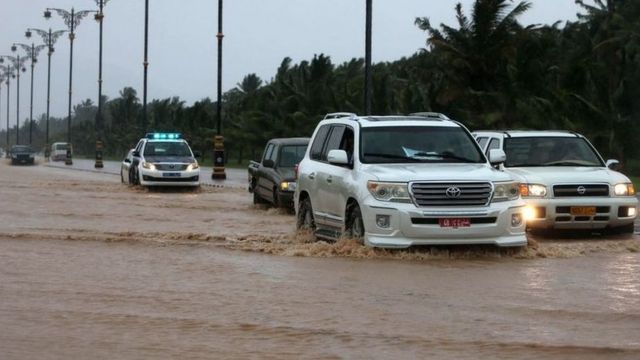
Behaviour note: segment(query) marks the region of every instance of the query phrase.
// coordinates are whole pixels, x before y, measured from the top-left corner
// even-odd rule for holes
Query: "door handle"
[[[332,176],[328,176],[326,179],[326,180],[328,183],[332,183]]]
[[[315,178],[315,173],[312,173],[308,175],[309,179],[314,180]]]

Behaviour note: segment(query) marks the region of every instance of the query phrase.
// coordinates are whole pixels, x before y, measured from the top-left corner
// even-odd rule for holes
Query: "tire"
[[[280,208],[282,205],[280,199],[278,195],[277,189],[274,189],[273,194],[273,206],[277,208]]]
[[[129,171],[129,184],[132,185],[139,185],[139,180],[136,170],[135,172],[135,168],[131,168]]]
[[[361,212],[359,205],[355,204],[351,208],[348,214],[347,221],[347,225],[345,235],[356,240],[360,244],[364,243],[365,230]]]
[[[313,211],[310,199],[308,197],[300,202],[299,207],[296,226],[298,230],[308,230],[315,231],[316,227],[315,222],[313,215]]]

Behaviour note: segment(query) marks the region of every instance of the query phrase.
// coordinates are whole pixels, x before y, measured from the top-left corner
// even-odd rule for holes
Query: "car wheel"
[[[308,197],[300,202],[297,220],[297,230],[309,230],[314,231],[316,227],[313,215],[313,211],[310,199]]]
[[[278,193],[277,189],[274,189],[273,194],[273,205],[278,208],[282,206]]]
[[[347,221],[347,228],[346,235],[356,240],[358,243],[363,244],[364,240],[365,230],[362,215],[359,207],[356,203],[351,209],[348,216]]]

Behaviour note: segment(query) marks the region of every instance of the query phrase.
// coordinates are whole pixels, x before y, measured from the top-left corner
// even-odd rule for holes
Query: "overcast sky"
[[[265,82],[271,79],[283,58],[287,56],[298,62],[322,53],[329,55],[336,64],[364,55],[364,28],[365,0],[226,0],[224,6],[223,92],[233,88],[246,74],[257,73]],[[149,99],[178,96],[190,104],[205,97],[216,98],[217,24],[217,0],[150,0],[149,58]],[[105,8],[103,74],[103,93],[110,98],[117,97],[120,90],[127,86],[135,88],[141,99],[143,82],[144,0],[110,0]],[[437,0],[373,0],[373,62],[390,61],[411,55],[425,46],[426,34],[414,25],[415,17],[428,16],[434,25],[442,23],[455,25],[454,6],[459,1]],[[96,9],[96,0],[0,0],[0,55],[11,54],[10,48],[13,42],[32,43],[23,34],[28,27],[57,30],[66,28],[61,18],[56,14],[48,21],[42,17],[46,7],[82,10]],[[74,45],[74,104],[88,98],[96,102],[98,63],[98,24],[92,17],[86,17],[77,29]],[[68,95],[69,39],[65,35],[58,40],[52,60],[52,116],[66,116]],[[575,20],[578,9],[573,0],[531,0],[533,7],[521,20],[525,24],[552,23],[558,20]],[[34,119],[46,110],[46,52],[42,51],[35,69],[34,102]],[[21,76],[20,118],[28,118],[30,75],[28,71]],[[0,128],[6,128],[6,85],[3,84],[0,102]],[[15,124],[16,80],[11,83],[10,126]],[[470,13],[472,0],[461,0],[465,10]],[[34,35],[37,45],[42,40]]]

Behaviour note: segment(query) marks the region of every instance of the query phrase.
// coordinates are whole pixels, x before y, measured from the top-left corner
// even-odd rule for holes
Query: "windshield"
[[[59,144],[55,146],[55,150],[67,150],[69,148],[68,144]]]
[[[361,133],[360,158],[362,163],[416,163],[420,162],[433,163],[483,163],[485,160],[474,139],[460,127],[408,126],[396,126],[392,127],[377,127],[363,128]]]
[[[33,152],[33,150],[28,146],[14,146],[12,149],[13,152]]]
[[[297,145],[295,146],[283,146],[281,150],[280,157],[278,165],[285,168],[292,168],[301,161],[305,154],[307,147],[306,145]]]
[[[592,166],[599,167],[604,165],[596,152],[585,139],[578,137],[517,137],[517,138],[505,138],[504,148],[507,158],[504,166],[509,167],[559,166]]]
[[[165,142],[153,141],[146,144],[144,151],[144,156],[170,156],[191,157],[192,155],[189,147],[186,143],[181,141],[175,142]]]

